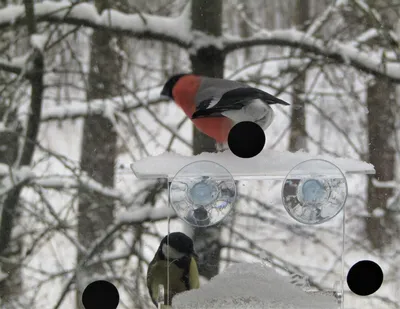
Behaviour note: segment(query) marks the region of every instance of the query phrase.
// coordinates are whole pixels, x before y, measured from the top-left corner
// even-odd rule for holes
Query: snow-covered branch
[[[69,104],[58,105],[46,108],[42,113],[42,121],[62,120],[67,119],[72,119],[96,114],[100,115],[104,115],[107,113],[124,112],[138,108],[142,106],[145,101],[147,105],[151,105],[160,101],[160,94],[161,88],[157,87],[152,89],[149,91],[140,91],[134,96],[121,97],[108,99],[100,99],[87,102],[73,102]]]
[[[392,195],[388,198],[386,206],[388,210],[396,211],[396,212],[400,211],[400,185],[397,181],[391,180],[393,181],[380,181],[373,177],[372,182],[374,186],[374,187],[379,188],[392,189]]]
[[[110,188],[103,185],[86,175],[73,176],[61,175],[47,176],[45,177],[37,175],[28,167],[23,166],[19,169],[15,169],[11,168],[5,164],[0,164],[0,176],[4,177],[1,182],[1,186],[0,195],[3,195],[16,186],[24,182],[29,186],[38,185],[44,188],[60,190],[61,189],[70,189],[83,188],[87,190],[101,194],[102,196],[122,201],[127,203],[127,198],[122,192],[114,188]]]
[[[20,169],[12,169],[8,166],[4,164],[0,164],[0,172],[2,175],[6,175],[7,176],[1,179],[0,185],[1,189],[0,190],[0,196],[2,196],[6,194],[14,188],[19,185],[30,180],[33,176],[34,175],[29,168],[25,167],[21,167]]]
[[[78,177],[72,176],[53,176],[33,178],[28,184],[35,185],[39,185],[44,188],[61,190],[59,189],[70,189],[83,188],[90,191],[98,193],[105,197],[124,201],[124,194],[120,191],[116,189],[107,187],[103,185],[91,178],[87,176],[82,175]]]
[[[400,184],[395,181],[380,181],[373,177],[372,182],[374,186],[374,187],[379,188],[396,189],[400,187]]]
[[[371,28],[367,30],[359,35],[353,42],[353,46],[356,46],[360,44],[366,43],[375,38],[379,35],[379,34],[375,28]]]
[[[8,60],[4,59],[0,59],[0,70],[12,73],[19,74],[20,74],[23,68],[24,62],[19,61],[22,59],[18,58],[18,59],[14,59]]]
[[[372,7],[369,5],[363,0],[353,0],[351,3],[357,8],[362,11],[365,16],[372,21],[372,23],[375,27],[376,31],[383,37],[385,37],[385,40],[390,42],[394,42],[398,43],[399,42],[399,38],[397,37],[396,33],[392,31],[385,26],[386,22],[382,16],[380,14],[376,8]]]
[[[329,5],[320,16],[315,19],[312,24],[308,27],[307,31],[307,35],[312,35],[318,32],[323,26],[332,14],[338,7],[334,5]]]
[[[21,56],[15,57],[8,59],[4,59],[4,57],[0,58],[0,70],[12,73],[19,74],[29,74],[32,69],[32,63],[34,54],[34,50],[31,50]]]
[[[43,1],[45,2],[35,4],[34,9],[37,22],[45,22],[62,23],[85,26],[97,29],[107,29],[107,30],[136,37],[145,37],[148,39],[156,39],[176,44],[183,47],[187,46],[190,39],[189,4],[178,18],[174,18],[144,14],[125,14],[116,10],[105,10],[100,15],[95,6],[90,3],[71,3],[67,1]],[[0,10],[0,29],[19,23],[25,22],[24,5],[9,5]]]
[[[268,31],[264,30],[257,34],[249,38],[245,39],[238,37],[224,37],[224,52],[228,53],[241,48],[253,47],[259,45],[275,45],[299,48],[306,52],[329,58],[338,62],[349,64],[364,72],[380,76],[388,77],[395,82],[400,83],[400,63],[396,62],[383,64],[380,56],[376,53],[369,53],[361,51],[349,43],[344,43],[337,40],[332,40],[328,43],[313,36],[309,36],[304,32],[294,29],[285,29],[281,30]]]
[[[176,214],[172,207],[165,206],[161,207],[145,206],[146,207],[137,208],[127,211],[123,211],[117,214],[116,219],[116,224],[136,224],[141,223],[147,221],[153,221],[151,222],[167,219],[168,217],[175,218]]]

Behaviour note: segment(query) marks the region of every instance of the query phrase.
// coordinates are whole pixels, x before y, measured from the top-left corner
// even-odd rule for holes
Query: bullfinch
[[[157,303],[161,295],[159,295],[159,287],[163,285],[164,291],[164,305],[171,306],[172,298],[177,294],[189,290],[199,288],[199,275],[196,260],[197,255],[195,252],[192,239],[183,233],[179,232],[173,232],[163,238],[155,255],[148,268],[147,277],[147,284],[150,296],[156,307],[158,307]],[[168,284],[168,275],[167,277],[168,263],[169,265],[169,287]]]
[[[244,121],[251,121],[256,123],[264,130],[268,128],[272,122],[274,113],[270,105],[275,104],[289,105],[290,104],[264,91],[236,81],[202,76],[191,74],[176,74],[168,79],[161,92],[161,96],[174,100],[191,120],[200,131],[214,139],[218,144],[226,145],[229,133],[231,129],[236,123]]]

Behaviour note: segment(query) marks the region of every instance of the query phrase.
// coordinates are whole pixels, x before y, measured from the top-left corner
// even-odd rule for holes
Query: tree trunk
[[[220,234],[220,227],[209,227],[207,228],[194,228],[194,237],[195,246],[199,253],[200,258],[199,265],[199,269],[200,275],[209,279],[218,274],[219,270],[220,254],[221,248],[219,240]],[[192,29],[211,36],[220,36],[222,32],[222,0],[192,0]],[[190,57],[193,73],[211,77],[223,77],[225,57],[221,51],[213,46],[205,46],[197,50],[197,52]],[[193,154],[196,155],[202,152],[216,152],[215,141],[206,135],[200,132],[194,126],[193,133]]]
[[[109,187],[114,187],[114,168],[116,157],[116,148],[117,136],[112,123],[109,119],[101,115],[89,115],[84,121],[81,158],[81,169],[99,183]],[[88,101],[95,99],[104,99],[118,95],[121,67],[119,58],[111,46],[112,34],[106,31],[94,30],[91,40],[90,69],[88,81],[89,86],[87,94]],[[81,191],[78,209],[78,240],[85,248],[90,247],[94,240],[100,236],[113,221],[114,217],[114,205],[112,200],[107,200],[92,192]],[[81,295],[87,284],[100,274],[104,273],[104,266],[97,264],[81,271],[77,284],[77,307],[81,309]],[[109,1],[103,0],[96,0],[95,4],[100,12],[108,8]],[[84,256],[78,254],[78,264]],[[109,243],[105,249],[111,249],[113,245]]]
[[[1,220],[0,227],[0,257],[13,261],[18,262],[20,256],[22,243],[18,242],[12,241],[11,236],[15,221],[18,219],[15,211],[17,207],[13,207],[11,212],[6,212],[2,210],[0,216]],[[19,267],[15,266],[18,264],[9,263],[0,263],[0,268],[2,272],[8,275],[6,279],[0,282],[0,307],[12,302],[13,296],[14,294],[18,299],[18,295],[21,286],[20,283],[21,281]],[[17,134],[4,131],[0,131],[0,163],[5,164],[11,167],[15,163],[18,156],[18,150],[19,146]],[[12,105],[7,100],[4,96],[0,101],[0,118],[3,119],[5,113],[9,111],[9,117],[5,126],[11,130],[18,128],[19,134],[21,133],[20,127],[17,119],[15,110],[7,111],[8,107]],[[1,208],[2,208],[6,199],[4,196],[1,200]]]
[[[30,166],[34,153],[37,136],[39,131],[44,87],[43,82],[43,78],[44,60],[41,51],[35,49],[32,54],[31,62],[32,66],[30,77],[31,94],[30,99],[30,111],[26,125],[26,135],[21,149],[19,149],[18,137],[22,130],[16,118],[16,110],[11,110],[9,116],[7,125],[13,133],[1,132],[0,137],[0,162],[16,168],[23,166]],[[2,204],[0,218],[0,256],[9,260],[11,263],[6,262],[0,263],[0,270],[8,275],[6,279],[0,282],[0,304],[1,308],[11,308],[16,307],[15,303],[21,305],[21,300],[19,296],[22,286],[21,266],[20,262],[22,247],[22,240],[14,241],[12,238],[12,233],[20,217],[20,195],[26,182],[22,182],[9,191],[7,195],[0,200]],[[28,33],[31,35],[36,33],[36,26],[33,2],[32,0],[25,0],[24,3],[27,22]],[[0,114],[5,114],[5,99],[0,106]]]
[[[241,19],[240,22],[239,26],[240,32],[241,37],[246,38],[250,37],[252,33],[250,27],[247,22],[243,19]],[[245,2],[247,1],[243,2],[243,11],[247,17],[251,20],[254,19],[254,10],[252,7],[252,3],[250,2]],[[251,59],[252,54],[251,53],[252,49],[250,48],[245,48],[244,51],[244,60],[246,61],[250,61]]]
[[[0,241],[0,256],[8,260],[12,261],[11,263],[3,262],[0,263],[0,270],[4,273],[8,275],[6,279],[0,281],[0,307],[8,308],[8,304],[11,307],[15,299],[19,299],[19,294],[21,290],[21,273],[18,261],[20,260],[22,245],[22,241],[16,241],[11,238],[12,231],[19,218],[17,205],[13,205],[8,212],[5,207],[1,214]],[[18,134],[2,131],[0,134],[0,163],[5,164],[11,167],[16,161],[18,154]],[[11,111],[9,120],[6,124],[6,128],[12,128],[18,126],[15,111]],[[4,100],[0,102],[0,116],[2,119],[5,111],[5,106],[9,106]],[[10,196],[1,199],[1,209],[10,198]],[[21,134],[21,129],[17,131]]]
[[[376,79],[374,83],[368,87],[367,93],[368,123],[369,161],[375,166],[376,174],[369,176],[367,192],[367,210],[371,217],[365,218],[365,225],[366,233],[373,248],[378,249],[383,249],[398,232],[398,228],[393,215],[387,209],[387,202],[393,193],[393,189],[389,188],[378,188],[373,185],[372,179],[375,178],[379,181],[390,181],[395,179],[395,150],[392,143],[395,131],[395,113],[392,107],[395,107],[394,92],[395,86],[389,81],[382,79]],[[383,210],[383,217],[376,216],[377,209]]]
[[[192,0],[192,29],[200,32],[206,35],[215,36],[220,36],[222,33],[222,0]],[[225,58],[223,53],[218,49],[213,46],[206,46],[197,50],[196,54],[190,56],[192,71],[196,74],[213,77],[223,77],[224,71],[224,62]],[[193,135],[193,152],[195,155],[205,151],[215,152],[215,141],[211,138],[199,131],[194,126]]]
[[[294,72],[294,74],[299,75],[293,84],[292,106],[291,123],[291,128],[289,142],[289,151],[293,152],[302,149],[306,149],[306,136],[307,138],[306,129],[306,123],[305,106],[304,102],[303,97],[306,87],[306,80],[307,76],[306,71],[300,73]],[[309,18],[309,0],[297,0],[296,4],[296,8],[294,12],[294,23],[298,28],[303,29],[305,24]]]

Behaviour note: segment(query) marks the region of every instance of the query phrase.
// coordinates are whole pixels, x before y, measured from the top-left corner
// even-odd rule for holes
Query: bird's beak
[[[166,95],[162,95],[161,93],[160,98],[166,100],[170,100],[170,97]]]
[[[194,256],[197,260],[199,258],[198,254],[196,252],[192,252],[192,256]]]
[[[160,94],[160,98],[162,99],[169,100],[170,98],[168,94],[168,92],[166,88],[163,88]]]

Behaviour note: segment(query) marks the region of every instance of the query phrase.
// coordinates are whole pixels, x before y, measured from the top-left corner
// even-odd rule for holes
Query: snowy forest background
[[[126,0],[64,1],[0,0],[0,171],[1,175],[0,268],[0,300],[2,308],[80,308],[79,298],[86,285],[96,278],[108,279],[118,287],[121,297],[120,308],[151,308],[145,281],[147,267],[161,239],[167,232],[167,218],[171,214],[171,231],[183,229],[193,236],[200,255],[200,272],[205,282],[234,262],[266,260],[283,274],[296,273],[309,279],[310,285],[318,289],[333,290],[341,275],[342,238],[341,219],[314,227],[302,225],[289,218],[280,201],[280,182],[245,182],[239,186],[239,198],[234,212],[221,226],[189,231],[167,206],[166,181],[138,181],[128,166],[135,160],[169,151],[187,155],[214,150],[213,141],[197,131],[173,103],[160,100],[158,91],[169,75],[183,71],[244,81],[291,102],[291,107],[276,107],[276,119],[267,132],[267,148],[294,151],[304,149],[312,153],[350,157],[370,162],[375,166],[376,176],[349,176],[349,196],[346,206],[345,273],[357,260],[370,258],[380,264],[385,274],[384,286],[370,297],[357,297],[345,288],[345,308],[400,308],[399,231],[400,191],[399,187],[400,67],[400,0],[270,0],[246,1],[228,0]]]

